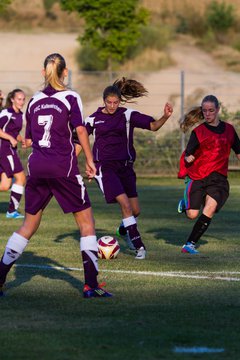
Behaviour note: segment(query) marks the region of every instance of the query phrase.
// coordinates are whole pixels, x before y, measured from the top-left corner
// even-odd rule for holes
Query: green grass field
[[[194,224],[183,215],[177,214],[176,207],[183,190],[183,181],[172,179],[141,179],[138,188],[142,211],[138,224],[148,251],[148,258],[144,261],[137,261],[120,239],[121,250],[116,260],[99,260],[100,273],[99,281],[106,281],[108,290],[114,293],[114,297],[109,299],[82,299],[83,276],[81,259],[79,251],[79,236],[72,215],[63,215],[54,199],[46,210],[40,227],[23,254],[8,276],[7,289],[7,296],[0,299],[0,359],[48,360],[103,359],[147,359],[186,359],[237,360],[240,356],[240,256],[239,234],[240,192],[239,179],[231,179],[231,195],[223,210],[215,217],[208,231],[200,242],[200,255],[181,254],[180,249]],[[107,206],[95,184],[88,185],[93,206],[98,237],[105,235],[114,235],[120,219],[120,213],[117,205]],[[0,208],[1,231],[0,248],[2,254],[8,238],[22,220],[5,219],[5,214],[9,193],[2,193]],[[183,353],[191,348],[201,350],[207,349],[207,353]]]

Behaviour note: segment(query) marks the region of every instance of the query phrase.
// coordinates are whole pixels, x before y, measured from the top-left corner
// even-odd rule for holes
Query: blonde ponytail
[[[44,63],[45,75],[45,87],[49,85],[50,85],[56,90],[65,90],[66,86],[63,82],[63,77],[62,79],[63,72],[66,68],[66,64],[64,59],[60,54],[54,53],[55,54],[51,54],[45,59]]]

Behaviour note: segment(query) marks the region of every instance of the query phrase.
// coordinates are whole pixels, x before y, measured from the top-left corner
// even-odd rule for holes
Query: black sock
[[[13,265],[14,265],[15,261],[14,260],[11,264],[7,265],[3,263],[2,259],[1,258],[0,265],[0,286],[4,285],[4,284],[6,280],[7,275]]]
[[[198,219],[195,224],[189,237],[187,241],[188,242],[192,242],[190,243],[196,244],[197,242],[205,232],[210,224],[211,222],[211,218],[207,217],[206,215],[202,214]]]
[[[123,224],[121,222],[121,225],[119,227],[119,233],[121,236],[125,236],[127,233],[127,232]]]

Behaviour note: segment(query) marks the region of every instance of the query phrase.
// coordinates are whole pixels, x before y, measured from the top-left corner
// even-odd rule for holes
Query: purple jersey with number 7
[[[58,91],[49,86],[42,91],[35,94],[29,102],[26,114],[26,139],[32,139],[32,152],[29,157],[28,165],[29,175],[33,177],[49,178],[66,177],[73,176],[79,174],[78,164],[73,141],[72,131],[79,126],[84,126],[82,112],[82,104],[80,96],[74,91],[69,90]]]

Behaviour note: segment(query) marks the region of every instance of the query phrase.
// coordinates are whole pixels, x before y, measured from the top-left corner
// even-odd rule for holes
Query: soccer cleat
[[[142,260],[146,258],[146,249],[145,251],[144,247],[139,248],[141,249],[136,250],[136,254],[135,259]]]
[[[188,242],[182,247],[181,252],[184,253],[197,254],[200,252],[195,249],[195,245],[190,242]]]
[[[136,250],[136,249],[131,240],[129,237],[129,236],[124,227],[120,225],[118,229],[116,231],[116,235],[124,239],[124,240],[127,244],[128,248],[131,250]]]
[[[186,211],[186,209],[185,200],[183,199],[181,199],[178,204],[178,213],[182,213]]]
[[[6,214],[6,218],[16,219],[20,219],[24,218],[24,215],[20,214],[16,209],[16,211],[9,213],[8,211]]]
[[[103,289],[102,288],[101,286],[105,286],[105,283],[101,283],[103,284],[99,284],[98,287],[94,288],[90,288],[87,284],[84,285],[83,292],[83,297],[86,298],[103,297],[111,297],[114,295],[110,293]]]

